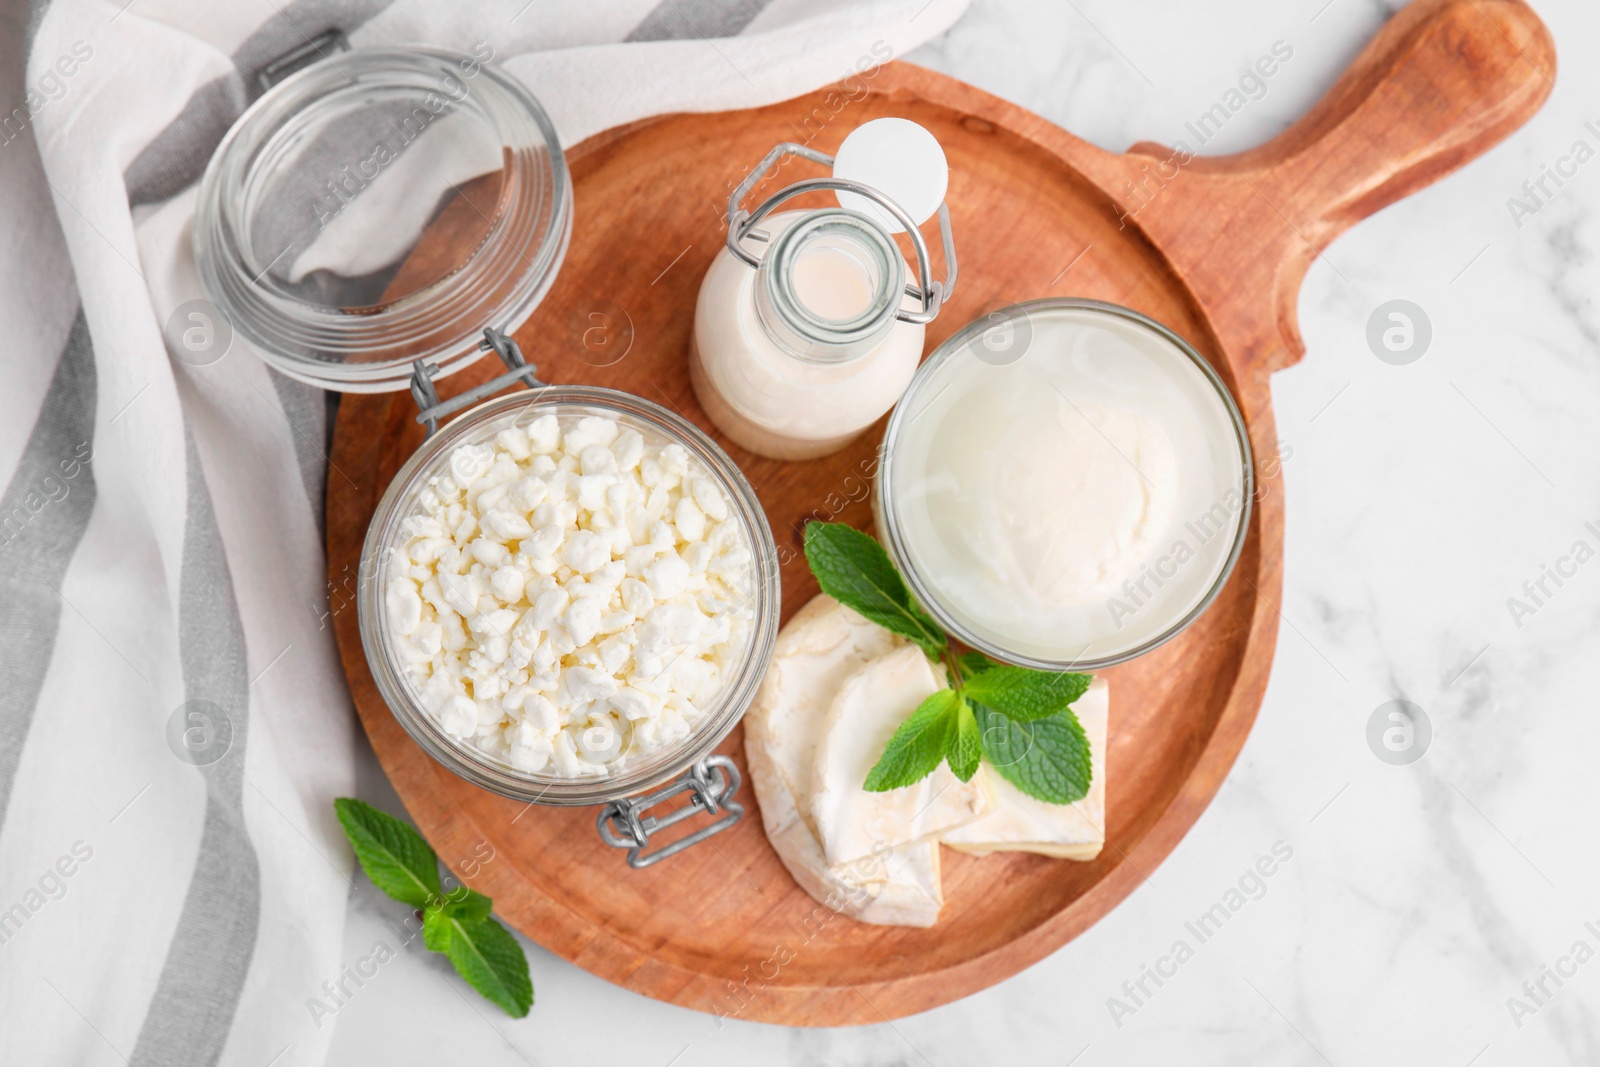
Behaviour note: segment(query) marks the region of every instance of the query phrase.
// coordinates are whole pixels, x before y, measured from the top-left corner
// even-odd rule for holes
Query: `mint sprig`
[[[1070,705],[1088,690],[1093,676],[1078,673],[1036,671],[999,663],[974,650],[957,655],[952,639],[916,603],[883,547],[867,534],[842,524],[813,522],[806,526],[804,542],[808,562],[823,591],[869,620],[917,644],[930,658],[944,661],[951,685],[929,696],[896,731],[863,785],[869,791],[886,791],[910,785],[932,773],[944,761],[961,781],[970,781],[982,759],[1025,794],[1053,804],[1067,804],[1086,796],[1093,776],[1089,742]]]
[[[969,782],[976,772],[982,755],[981,732],[972,706],[968,701],[958,696],[956,733],[946,754],[947,761],[953,774],[963,782]]]
[[[985,758],[998,773],[1030,796],[1055,804],[1071,803],[1087,795],[1092,778],[1090,747],[1082,726],[1070,711],[1028,721],[1018,721],[980,703],[974,703]]]
[[[986,705],[1015,721],[1031,721],[1046,718],[1069,706],[1086,692],[1092,679],[1089,675],[1074,673],[1048,673],[1011,666],[995,666],[965,680],[965,694],[969,700]]]
[[[453,916],[447,911],[428,913],[424,920],[424,941],[428,948],[444,953],[458,971],[476,990],[515,1017],[525,1016],[533,1000],[533,991],[525,957],[518,942],[502,925],[491,919],[472,920]]]
[[[390,897],[416,908],[423,908],[443,896],[434,850],[410,825],[354,798],[340,798],[335,801],[336,814],[363,869],[374,884]]]
[[[869,620],[917,644],[931,658],[939,658],[948,640],[942,629],[914,601],[895,567],[879,544],[868,535],[844,524],[812,522],[805,528],[804,547],[808,562],[823,592],[845,604]]]
[[[883,792],[914,782],[932,773],[946,757],[958,729],[956,713],[960,700],[952,690],[946,689],[931,694],[900,726],[887,744],[883,755],[869,773],[863,787],[868,791]]]
[[[463,885],[445,893],[439,880],[437,854],[411,825],[354,798],[337,798],[334,803],[337,816],[365,873],[382,892],[421,911],[424,947],[445,954],[468,984],[515,1018],[526,1016],[533,1001],[533,990],[526,957],[513,935],[491,916],[492,899]]]

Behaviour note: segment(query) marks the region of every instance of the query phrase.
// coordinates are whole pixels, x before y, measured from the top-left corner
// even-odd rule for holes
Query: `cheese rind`
[[[842,683],[867,663],[895,649],[900,639],[828,597],[819,595],[802,608],[780,632],[764,682],[745,720],[747,741],[759,740],[794,797],[810,797],[813,765],[827,710]]]
[[[926,927],[936,922],[942,903],[938,846],[932,840],[880,851],[851,863],[830,867],[810,818],[811,773],[826,714],[842,682],[873,660],[908,644],[827,596],[816,596],[781,631],[766,678],[744,722],[747,764],[769,842],[801,888],[826,907],[868,924]]]
[[[973,780],[985,778],[992,790],[995,802],[991,810],[980,818],[942,833],[941,842],[961,851],[983,856],[997,851],[1026,851],[1054,857],[1084,861],[1096,858],[1104,845],[1106,817],[1105,782],[1105,751],[1108,729],[1109,687],[1098,678],[1072,707],[1087,736],[1091,752],[1092,780],[1087,796],[1068,805],[1051,804],[1026,795],[985,763]]]
[[[835,865],[856,862],[881,850],[931,838],[981,815],[989,806],[987,789],[981,781],[960,782],[943,762],[932,774],[910,785],[884,792],[867,792],[862,786],[895,732],[925,699],[945,686],[922,650],[908,643],[868,663],[842,683],[828,711],[817,750],[812,783],[813,822],[828,862]]]

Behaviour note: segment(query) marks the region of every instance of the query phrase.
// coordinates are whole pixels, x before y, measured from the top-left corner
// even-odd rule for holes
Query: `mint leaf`
[[[423,913],[423,940],[425,948],[430,951],[444,953],[448,946],[453,930],[453,919],[445,914],[442,906],[436,904],[428,907]]]
[[[956,715],[956,729],[951,733],[946,759],[954,775],[963,782],[968,782],[977,771],[981,754],[981,742],[980,733],[973,710],[965,700],[959,700]]]
[[[981,703],[1013,720],[1031,721],[1045,718],[1065,709],[1085,693],[1093,679],[1090,675],[1074,673],[1051,673],[1004,665],[992,667],[972,676],[965,684],[964,690],[970,699]]]
[[[947,643],[942,629],[914,602],[884,549],[872,537],[845,524],[814,522],[807,524],[804,537],[805,554],[822,591],[876,624],[916,643],[932,659],[942,655]]]
[[[465,920],[480,920],[489,918],[492,908],[492,902],[490,898],[463,885],[458,887],[446,895],[441,910],[450,917]]]
[[[444,953],[469,984],[514,1017],[525,1017],[533,1001],[533,991],[526,958],[513,935],[491,917],[491,898],[460,884],[446,894],[442,891],[435,852],[412,826],[354,798],[337,798],[334,803],[336,814],[364,870],[376,886],[397,900],[423,910],[423,938],[426,949]]]
[[[1082,799],[1088,792],[1092,777],[1089,741],[1075,715],[1069,708],[1047,717],[1028,721],[1014,720],[974,700],[973,707],[980,730],[984,755],[997,772],[1026,794],[1049,803],[1063,804]]]
[[[424,920],[424,943],[430,949],[443,952],[458,972],[473,988],[514,1017],[525,1017],[533,1003],[533,988],[526,958],[520,946],[508,930],[493,918],[465,919],[451,916],[446,905],[428,910]]]
[[[373,884],[392,898],[421,909],[442,896],[436,854],[421,835],[407,823],[354,798],[337,798],[334,803],[336,814],[363,869]]]
[[[959,656],[960,667],[964,675],[970,677],[1001,665],[983,653],[975,651],[970,651]]]
[[[869,773],[863,788],[873,792],[883,792],[909,785],[931,774],[945,757],[957,728],[956,709],[960,699],[953,690],[943,689],[927,697],[896,731],[889,741],[881,758]]]

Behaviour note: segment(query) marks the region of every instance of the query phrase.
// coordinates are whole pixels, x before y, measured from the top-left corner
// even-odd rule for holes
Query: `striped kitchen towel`
[[[578,5],[563,0],[204,2],[200,0],[36,0],[0,21],[0,229],[5,245],[0,307],[0,763],[0,1064],[308,1064],[321,1062],[333,1027],[314,1027],[305,1003],[337,969],[352,865],[330,802],[351,791],[358,732],[332,640],[321,533],[328,425],[325,396],[269,371],[239,338],[221,361],[197,368],[170,356],[163,325],[182,302],[201,297],[189,245],[196,182],[220,137],[255,96],[261,67],[332,28],[358,46],[419,42],[466,52],[484,44],[545,103],[566,143],[659,112],[740,107],[782,100],[904,52],[951,25],[967,0],[618,0]]]

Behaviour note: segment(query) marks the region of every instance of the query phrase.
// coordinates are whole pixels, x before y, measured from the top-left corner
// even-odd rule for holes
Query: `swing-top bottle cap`
[[[906,118],[888,117],[868,121],[847,134],[834,156],[833,177],[856,182],[878,189],[901,206],[919,226],[934,215],[945,198],[948,185],[948,162],[938,141],[926,128]],[[892,234],[905,231],[901,223],[874,201],[858,194],[841,190],[836,195],[841,206],[870,216]]]

